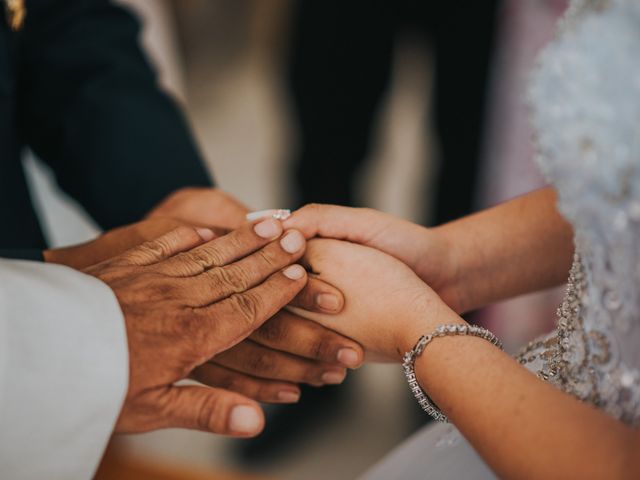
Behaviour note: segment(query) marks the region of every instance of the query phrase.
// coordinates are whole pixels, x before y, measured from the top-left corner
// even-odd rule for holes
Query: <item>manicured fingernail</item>
[[[291,391],[286,390],[278,392],[277,397],[279,401],[286,403],[294,403],[299,401],[300,397],[300,393],[295,391]]]
[[[246,219],[251,222],[264,218],[269,217],[274,218],[280,220],[285,220],[291,216],[291,211],[287,209],[270,209],[266,210],[263,210],[250,213],[246,215]]]
[[[206,228],[196,228],[196,230],[199,235],[203,240],[208,241],[212,240],[215,236],[214,232],[210,229]]]
[[[292,280],[296,280],[300,279],[304,276],[306,272],[304,268],[299,265],[295,264],[286,268],[283,273],[286,277]]]
[[[242,434],[251,434],[256,433],[260,430],[262,423],[262,419],[260,415],[254,407],[244,405],[240,405],[233,408],[230,415],[229,423],[229,427],[232,432]]]
[[[360,364],[360,360],[358,355],[356,351],[350,348],[343,348],[338,351],[337,356],[337,361],[349,368],[357,368]]]
[[[291,231],[286,233],[284,237],[280,240],[280,244],[285,251],[291,254],[293,254],[301,250],[304,246],[305,240],[301,233],[297,231]]]
[[[338,297],[332,294],[325,293],[317,295],[316,300],[316,304],[322,309],[328,311],[335,312],[339,310],[340,306],[340,302]]]
[[[269,239],[279,236],[282,230],[280,223],[273,219],[268,219],[259,223],[254,226],[254,230],[257,235],[263,238]]]
[[[328,371],[323,374],[321,378],[325,384],[339,384],[343,382],[346,376],[346,372]]]

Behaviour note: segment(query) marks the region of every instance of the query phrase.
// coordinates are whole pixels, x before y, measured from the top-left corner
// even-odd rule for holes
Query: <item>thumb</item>
[[[263,430],[265,421],[263,412],[258,403],[242,395],[222,389],[199,386],[171,386],[163,410],[167,428],[185,428],[238,437],[252,437],[257,435]]]
[[[213,231],[207,228],[200,228],[181,226],[161,236],[154,240],[148,241],[123,253],[117,260],[118,262],[130,265],[145,266],[154,264],[171,257],[179,253],[190,250],[200,245],[205,242],[213,239],[215,235]]]

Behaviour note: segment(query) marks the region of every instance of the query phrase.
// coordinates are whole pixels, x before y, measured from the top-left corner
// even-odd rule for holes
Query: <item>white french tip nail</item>
[[[246,219],[250,222],[265,218],[271,217],[278,220],[285,220],[291,216],[291,211],[287,209],[267,209],[269,210],[264,210],[252,212],[246,215]]]

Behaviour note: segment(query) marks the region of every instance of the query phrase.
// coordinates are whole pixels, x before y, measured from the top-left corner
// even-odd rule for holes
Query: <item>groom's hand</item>
[[[137,432],[166,427],[185,427],[238,436],[255,436],[262,428],[264,420],[259,405],[244,396],[224,390],[199,386],[175,386],[175,382],[186,377],[196,368],[246,338],[296,296],[306,282],[306,272],[298,265],[292,265],[304,252],[304,241],[298,232],[287,233],[298,237],[299,249],[289,252],[280,240],[282,229],[280,222],[268,219],[255,226],[247,225],[215,240],[211,230],[183,227],[87,270],[110,286],[116,295],[124,314],[130,355],[130,383],[124,405],[116,427],[116,432]]]
[[[357,343],[321,326],[315,322],[304,319],[285,311],[281,311],[252,334],[249,338],[234,347],[216,356],[193,372],[192,378],[208,385],[229,389],[259,401],[269,403],[290,403],[298,401],[301,393],[297,383],[305,383],[315,386],[341,383],[346,376],[346,368],[356,368],[361,365],[364,359],[363,348]]]
[[[147,218],[170,218],[193,225],[214,226],[229,229],[236,229],[246,222],[245,216],[249,212],[249,208],[233,196],[217,188],[188,187],[179,190],[171,194],[159,204],[148,214]]]

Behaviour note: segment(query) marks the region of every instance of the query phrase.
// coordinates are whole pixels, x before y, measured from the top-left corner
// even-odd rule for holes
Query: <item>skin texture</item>
[[[62,248],[45,250],[43,254],[46,262],[65,265],[78,270],[84,269],[120,254],[129,249],[156,238],[180,226],[187,224],[178,220],[166,217],[158,217],[113,229],[88,242],[78,245]],[[227,232],[221,229],[212,229],[217,236]]]
[[[191,374],[192,378],[210,386],[228,389],[265,403],[290,403],[298,401],[300,394],[299,383],[308,383],[315,386],[339,383],[346,377],[346,368],[359,368],[364,358],[363,349],[356,342],[309,321],[285,312],[279,312],[246,340],[223,355],[217,356]],[[44,251],[45,261],[69,266],[81,270],[121,254],[129,249],[156,238],[180,226],[186,226],[185,222],[169,216],[153,215],[143,221],[112,230],[85,244],[59,249]],[[344,301],[341,292],[329,284],[312,278],[291,302],[303,308],[329,313],[341,310]],[[218,190],[212,192],[208,189],[189,189],[176,194],[179,201],[166,200],[176,214],[178,203],[183,202],[191,209],[194,204],[186,199],[192,192],[199,200],[217,202],[205,210],[214,211],[233,212],[236,218],[240,215],[242,222],[234,222],[241,225],[246,225],[245,217],[246,207],[234,208],[240,204],[230,196]],[[316,303],[317,296],[329,294],[337,299],[335,310],[323,308]],[[213,227],[215,237],[227,234],[229,229]],[[229,206],[219,206],[227,201]]]
[[[421,386],[471,443],[500,478],[530,479],[603,478],[628,479],[640,478],[640,432],[575,399],[539,379],[506,354],[482,339],[469,336],[439,338],[430,344],[416,362],[416,373]],[[416,287],[417,276],[385,253],[352,243],[323,240],[309,241],[304,263],[321,278],[326,278],[343,291],[346,303],[344,312],[338,315],[305,314],[310,318],[353,338],[364,346],[368,354],[398,359],[397,353],[410,350],[422,334],[430,333],[440,324],[465,324],[464,320],[428,286]],[[549,197],[543,192],[489,211],[454,223],[458,236],[449,237],[449,243],[457,239],[468,248],[477,248],[481,252],[471,251],[463,255],[470,262],[489,253],[479,264],[489,287],[472,298],[502,297],[514,291],[546,283],[560,275],[555,272],[542,273],[515,288],[505,283],[502,270],[511,268],[499,264],[506,258],[520,258],[520,268],[534,273],[539,271],[536,262],[546,261],[538,256],[536,241],[543,243],[549,256],[566,260],[570,256],[564,222],[555,222],[556,232],[541,218],[547,218]],[[516,238],[524,232],[535,234],[535,225],[543,227],[544,239]],[[486,247],[489,239],[503,242],[497,247]],[[358,228],[357,212],[352,212],[352,223]],[[479,236],[471,241],[462,234]],[[529,216],[534,226],[526,227]],[[462,255],[454,244],[450,248]],[[471,278],[479,273],[472,269]]]
[[[148,214],[147,219],[177,221],[190,225],[205,226],[210,228],[228,230],[237,228],[246,223],[246,214],[250,211],[248,207],[233,196],[217,188],[185,188],[172,193]],[[313,279],[292,303],[299,307],[327,313],[337,313],[342,309],[344,300],[341,293],[329,284]],[[330,297],[330,303],[321,302],[320,299]]]
[[[284,223],[285,227],[298,229],[308,238],[318,237],[340,239],[372,247],[387,253],[405,263],[455,311],[461,313],[510,297],[562,284],[566,280],[574,249],[572,228],[556,210],[556,195],[552,188],[544,188],[468,217],[434,228],[425,228],[404,220],[373,210],[321,205],[309,205],[296,212]]]
[[[239,436],[256,435],[263,427],[263,418],[259,405],[248,398],[230,391],[202,386],[174,386],[175,382],[188,377],[190,373],[213,357],[241,342],[296,296],[306,282],[306,274],[300,265],[291,265],[304,253],[304,245],[295,253],[285,252],[278,240],[283,231],[280,223],[272,219],[267,221],[271,235],[269,239],[258,236],[254,225],[247,225],[215,240],[212,232],[183,226],[161,237],[87,269],[87,273],[100,279],[112,288],[124,313],[129,349],[129,387],[121,414],[116,425],[116,432],[139,432],[168,427],[181,427]],[[245,407],[239,416],[233,413],[237,407]]]

